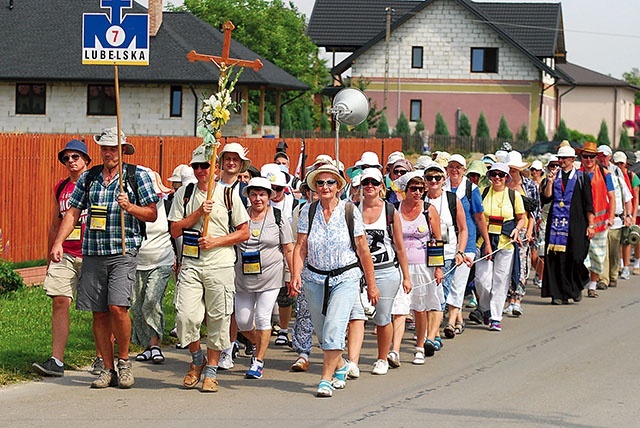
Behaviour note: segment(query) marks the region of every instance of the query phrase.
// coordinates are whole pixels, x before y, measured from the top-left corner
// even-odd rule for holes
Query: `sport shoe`
[[[387,360],[389,364],[389,366],[393,368],[397,368],[401,366],[399,354],[395,351],[390,351],[387,356]]]
[[[349,379],[356,379],[360,377],[360,371],[358,366],[355,362],[349,361],[346,363],[348,364],[348,368],[347,375]]]
[[[513,305],[512,314],[513,316],[518,317],[522,315],[524,311],[520,304],[516,303]]]
[[[419,348],[416,348],[416,350],[414,354],[414,358],[412,362],[415,365],[423,365],[425,361],[425,358],[423,350]]]
[[[234,363],[231,355],[225,352],[221,352],[220,359],[219,357],[218,369],[221,370],[229,370],[233,368],[234,367]]]
[[[379,359],[373,364],[372,373],[372,374],[377,375],[383,375],[387,374],[389,366],[389,363],[385,360]]]
[[[619,278],[625,280],[629,279],[630,275],[630,272],[629,267],[625,267],[627,266],[623,267],[622,271],[619,276]]]
[[[37,373],[44,376],[60,377],[64,376],[64,366],[59,366],[52,357],[51,357],[42,363],[33,363],[32,366]]]
[[[466,305],[467,308],[471,308],[475,309],[477,306],[477,300],[475,296],[475,295],[472,294],[470,299],[468,303]]]
[[[169,335],[172,337],[176,338],[178,337],[177,332],[177,327],[175,327],[170,331]]]
[[[510,303],[503,311],[503,314],[508,315],[512,315],[513,313],[514,303]]]
[[[246,372],[245,377],[247,379],[261,379],[263,375],[263,371],[264,367],[262,362],[261,362],[256,359],[252,359],[252,362],[249,370]]]
[[[134,377],[132,371],[132,365],[130,361],[122,359],[118,359],[117,370],[118,368],[117,382],[118,380],[118,387],[122,389],[127,389],[132,387],[134,383]]]
[[[634,267],[633,270],[633,274],[636,275],[640,275],[640,267]]]
[[[102,358],[96,356],[93,361],[89,370],[90,373],[94,375],[100,375],[100,373],[104,370],[105,370],[104,362]]]
[[[118,375],[116,371],[112,369],[103,369],[96,380],[91,383],[91,388],[95,388],[102,389],[111,386],[113,387],[118,386]]]
[[[482,324],[483,322],[483,313],[479,309],[475,309],[475,310],[469,313],[469,320],[472,321],[477,324]]]
[[[492,320],[490,321],[489,330],[492,331],[502,331],[502,326],[500,321]]]

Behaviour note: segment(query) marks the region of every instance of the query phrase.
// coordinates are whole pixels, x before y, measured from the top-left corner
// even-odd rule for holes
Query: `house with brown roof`
[[[185,57],[189,51],[219,56],[222,52],[223,33],[188,12],[162,12],[162,0],[149,0],[149,9],[129,0],[0,0],[0,59],[0,132],[61,133],[83,134],[98,133],[102,128],[115,126],[114,66],[82,65],[83,29],[83,13],[108,13],[115,3],[125,13],[150,14],[149,66],[119,66],[122,127],[128,134],[195,136],[202,95],[215,93],[220,70],[213,63],[191,62]],[[274,91],[277,99],[286,91],[305,91],[309,86],[236,41],[231,40],[230,57],[250,60],[260,59],[264,67],[260,70],[244,69],[236,87],[236,100],[248,100],[248,90],[259,90],[263,98],[266,91]],[[245,136],[251,133],[246,106],[237,114],[233,114],[224,131],[226,136]]]
[[[384,107],[391,126],[402,111],[413,122],[421,119],[428,130],[434,131],[436,113],[442,113],[450,131],[454,133],[461,113],[467,114],[473,125],[482,111],[485,115],[492,134],[496,133],[501,116],[505,116],[514,133],[523,125],[527,126],[531,136],[535,134],[538,118],[542,116],[548,135],[554,132],[558,122],[558,83],[561,79],[572,84],[572,78],[556,66],[565,62],[566,52],[563,30],[562,8],[560,3],[483,3],[466,0],[435,0],[396,2],[376,0],[316,0],[309,24],[308,35],[320,46],[331,52],[350,51],[351,55],[332,68],[335,81],[341,82],[345,74],[353,79],[366,79],[369,83],[365,93],[380,107]]]

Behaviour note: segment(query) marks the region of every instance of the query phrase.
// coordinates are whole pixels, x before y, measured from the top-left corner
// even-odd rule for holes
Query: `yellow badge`
[[[427,229],[425,225],[420,225],[419,227],[418,225],[418,230],[420,233],[424,233]]]
[[[258,229],[253,229],[251,233],[253,237],[258,237],[260,234],[260,230]]]

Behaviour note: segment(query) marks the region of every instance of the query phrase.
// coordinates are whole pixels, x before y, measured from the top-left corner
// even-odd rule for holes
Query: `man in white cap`
[[[63,219],[51,250],[51,260],[58,263],[63,255],[62,243],[74,229],[84,209],[88,209],[87,225],[82,243],[83,265],[77,293],[77,310],[92,310],[94,333],[97,345],[103,357],[104,367],[96,380],[91,384],[91,388],[105,388],[116,385],[121,388],[129,388],[135,383],[129,358],[129,348],[131,337],[131,321],[128,310],[131,305],[132,289],[136,273],[136,255],[142,243],[145,222],[154,222],[157,217],[156,202],[160,199],[153,188],[151,179],[145,170],[135,165],[122,164],[124,193],[120,193],[119,180],[119,159],[118,140],[122,143],[123,154],[134,154],[134,148],[126,139],[123,131],[118,138],[117,128],[109,128],[93,138],[99,146],[103,163],[92,168],[80,177],[69,200],[70,209]],[[113,333],[118,344],[117,373],[114,366],[114,352],[111,338]],[[120,224],[121,214],[124,214],[124,238]],[[123,255],[123,237],[125,250]]]
[[[622,228],[630,226],[634,220],[632,203],[633,197],[631,190],[627,185],[623,173],[616,165],[611,162],[612,150],[608,145],[600,145],[597,150],[597,157],[599,164],[603,167],[608,169],[611,174],[614,187],[614,191],[616,204],[615,211],[615,218],[613,223],[610,227],[607,237],[607,250],[604,265],[604,270],[599,280],[598,285],[602,290],[608,287],[616,287],[619,273],[620,263],[620,249]]]
[[[207,200],[209,175],[213,173],[210,160],[205,154],[206,148],[202,145],[195,149],[190,163],[198,181],[191,196],[185,202],[185,192],[188,186],[184,186],[177,191],[169,216],[172,237],[183,236],[183,265],[179,275],[180,289],[176,304],[177,331],[181,345],[188,345],[192,360],[189,370],[183,380],[184,388],[194,388],[199,382],[204,370],[202,392],[216,392],[218,388],[217,373],[221,352],[231,347],[229,328],[235,290],[234,283],[235,245],[249,239],[248,214],[237,192],[231,192],[231,207],[225,200],[225,186],[216,184],[211,199]],[[203,355],[200,345],[200,326],[206,314],[207,330],[207,356]],[[203,236],[204,219],[208,213],[209,219],[207,235]],[[231,163],[237,163],[235,158]]]

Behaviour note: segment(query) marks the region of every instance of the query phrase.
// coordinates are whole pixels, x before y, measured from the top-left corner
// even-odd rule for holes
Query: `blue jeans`
[[[312,320],[320,345],[321,349],[326,350],[343,350],[345,345],[345,335],[351,311],[359,292],[359,278],[338,283],[330,288],[330,292],[327,307],[326,316],[322,314],[324,290],[324,282],[304,281],[304,291],[307,298],[308,305]]]

